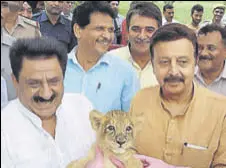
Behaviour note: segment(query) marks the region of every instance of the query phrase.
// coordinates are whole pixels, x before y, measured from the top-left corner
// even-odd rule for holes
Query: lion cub
[[[133,156],[136,152],[134,145],[134,137],[138,130],[137,126],[142,122],[142,116],[136,117],[137,118],[132,118],[129,113],[115,110],[109,112],[105,115],[95,110],[90,113],[90,120],[93,128],[96,132],[96,138],[97,136],[96,142],[91,148],[87,157],[83,159],[71,162],[66,168],[84,168],[87,163],[88,162],[94,159],[95,155],[95,148],[97,144],[104,153],[104,168],[116,168],[109,159],[110,156],[114,156],[123,162],[126,168],[143,168],[141,161],[137,159]],[[133,126],[136,125],[136,128]]]

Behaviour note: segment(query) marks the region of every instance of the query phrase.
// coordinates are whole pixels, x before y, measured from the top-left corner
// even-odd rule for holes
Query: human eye
[[[209,45],[208,48],[208,50],[212,51],[216,50],[216,46],[212,45]]]
[[[159,64],[162,65],[167,65],[171,62],[170,61],[166,59],[163,59],[159,61]]]
[[[52,85],[56,85],[60,82],[60,78],[53,78],[49,80],[48,79],[48,84]]]
[[[40,81],[36,80],[28,80],[27,82],[28,86],[32,88],[36,88],[40,87],[41,84]]]
[[[115,32],[114,31],[114,27],[110,27],[112,28],[108,28],[108,32],[111,33]]]
[[[138,26],[133,26],[132,25],[131,30],[135,32],[140,32],[141,30],[142,29]]]
[[[153,27],[146,27],[146,31],[150,33],[151,33],[156,29]]]
[[[184,59],[180,59],[177,61],[180,66],[184,66],[187,65],[188,61],[189,60]]]
[[[102,26],[97,26],[95,29],[95,30],[100,31],[104,31],[104,27]]]

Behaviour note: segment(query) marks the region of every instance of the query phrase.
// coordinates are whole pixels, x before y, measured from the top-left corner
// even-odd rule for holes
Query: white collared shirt
[[[226,96],[226,62],[225,60],[224,67],[224,68],[220,75],[211,83],[209,85],[205,83],[205,82],[202,76],[198,67],[199,66],[196,66],[194,79],[195,79],[196,82],[204,87],[205,87],[215,92]]]
[[[22,105],[18,99],[11,101],[3,110],[1,114],[1,162],[1,167],[6,168],[65,168],[71,161],[76,160],[86,155],[92,144],[95,140],[95,134],[91,127],[89,119],[89,113],[92,109],[92,106],[88,99],[79,94],[67,94],[64,94],[64,96],[61,104],[56,113],[57,119],[55,134],[55,139],[47,132],[43,129],[41,120],[37,116]]]
[[[124,60],[125,60],[131,64],[135,69],[139,79],[140,83],[141,89],[144,88],[152,86],[154,86],[158,85],[158,82],[155,75],[153,71],[153,69],[151,61],[148,62],[144,69],[141,69],[139,65],[134,61],[131,55],[128,44],[127,46],[112,50],[107,53],[109,53],[113,55],[118,56]]]

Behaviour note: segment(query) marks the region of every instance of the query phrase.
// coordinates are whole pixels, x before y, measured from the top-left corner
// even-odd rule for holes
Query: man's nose
[[[40,88],[39,96],[47,100],[51,98],[53,92],[52,91],[52,90],[47,83],[45,85],[44,83],[41,89]]]

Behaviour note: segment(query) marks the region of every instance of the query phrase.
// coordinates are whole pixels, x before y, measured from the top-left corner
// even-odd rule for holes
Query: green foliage
[[[175,1],[173,4],[175,11],[174,19],[178,20],[180,23],[187,24],[191,22],[191,19],[190,12],[193,5],[198,4],[203,5],[204,9],[204,13],[202,21],[207,20],[211,20],[213,16],[212,14],[213,6],[214,4],[219,3],[226,3],[226,1]],[[121,1],[120,3],[119,10],[122,15],[126,16],[126,14],[129,8],[129,4],[131,4],[127,1]],[[162,12],[162,9],[165,3],[163,2],[165,1],[153,1],[161,10]]]

